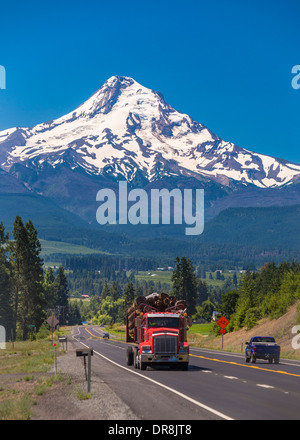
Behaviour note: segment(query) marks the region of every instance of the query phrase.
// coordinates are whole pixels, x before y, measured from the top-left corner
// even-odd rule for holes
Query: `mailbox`
[[[80,349],[76,349],[76,356],[79,357],[83,357],[83,361],[84,365],[86,379],[88,382],[88,392],[90,392],[91,388],[91,356],[93,356],[93,349],[91,348],[78,348]],[[88,373],[86,370],[86,357],[88,357]]]
[[[66,352],[67,350],[67,336],[63,335],[58,338],[60,344],[61,342],[63,346],[64,349],[64,344],[66,344]]]
[[[93,353],[93,349],[87,348],[82,348],[84,349],[78,348],[80,349],[76,349],[76,354],[77,358],[79,356],[88,356],[90,354],[92,357]]]
[[[67,337],[66,336],[62,336],[60,337],[59,338],[59,342],[62,343],[67,342]]]

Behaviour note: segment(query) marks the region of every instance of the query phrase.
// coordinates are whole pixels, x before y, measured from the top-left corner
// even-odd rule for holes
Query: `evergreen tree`
[[[176,259],[176,266],[172,276],[173,288],[173,295],[178,299],[185,300],[187,305],[188,311],[190,315],[194,314],[196,309],[197,293],[197,280],[192,263],[189,259],[185,259],[187,258],[182,256],[181,261],[178,256]]]
[[[207,300],[209,295],[209,290],[208,286],[206,282],[201,280],[202,279],[198,279],[197,282],[197,302],[200,304],[202,304],[202,302]]]
[[[112,299],[112,301],[116,301],[121,297],[121,293],[117,283],[115,282],[117,281],[113,281],[112,285],[110,289],[110,295]]]
[[[45,302],[42,283],[43,279],[43,274],[42,261],[39,256],[41,249],[40,243],[37,237],[37,233],[31,221],[27,222],[25,226],[20,216],[17,216],[14,223],[13,232],[14,241],[10,243],[9,247],[10,253],[10,259],[13,275],[12,274],[13,288],[12,295],[14,311],[14,318],[20,332],[20,335],[23,340],[27,339],[29,329],[28,325],[35,325],[38,330],[45,317],[44,310]]]
[[[56,303],[57,297],[56,299],[57,294],[55,282],[55,277],[53,269],[50,267],[46,270],[44,278],[44,290],[45,296],[46,308],[51,309],[49,308],[54,308]]]
[[[11,271],[9,263],[7,259],[8,234],[5,234],[5,229],[3,224],[1,221],[0,226],[0,324],[5,328],[6,332],[6,337],[11,336],[11,330],[15,331],[15,326],[13,316],[13,310],[11,302],[11,291],[12,287],[11,278]]]
[[[59,309],[59,317],[60,325],[65,325],[67,320],[68,314],[68,294],[69,292],[67,279],[64,270],[65,269],[61,266],[59,269],[57,276],[55,280],[56,298],[56,305]]]
[[[101,293],[101,300],[105,300],[109,295],[110,297],[110,290],[108,285],[107,282],[105,282]]]
[[[135,290],[132,282],[131,282],[127,284],[124,294],[125,308],[126,310],[133,304],[135,296]]]
[[[28,279],[30,298],[30,317],[34,325],[39,329],[45,318],[45,305],[46,305],[43,286],[44,277],[43,266],[43,261],[40,257],[41,249],[41,245],[38,239],[36,230],[31,220],[29,220],[25,225],[28,236],[29,250],[29,261],[30,271],[28,275]]]

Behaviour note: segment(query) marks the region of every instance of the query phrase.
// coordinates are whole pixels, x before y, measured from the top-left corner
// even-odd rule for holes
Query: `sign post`
[[[59,323],[59,321],[55,316],[54,314],[52,315],[48,318],[47,323],[48,323],[50,327],[50,331],[52,332],[52,344],[53,342],[53,333],[57,324]]]
[[[217,322],[220,328],[220,332],[222,336],[222,351],[223,349],[223,337],[226,332],[225,328],[229,323],[229,322],[225,316],[222,316]]]
[[[56,349],[56,345],[54,342],[54,370],[55,370],[54,374],[56,377],[57,373],[57,362]]]

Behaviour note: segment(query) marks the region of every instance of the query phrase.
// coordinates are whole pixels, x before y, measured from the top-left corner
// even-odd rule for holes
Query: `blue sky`
[[[112,75],[130,76],[145,86],[161,92],[169,104],[204,124],[220,137],[247,149],[300,163],[300,91],[292,88],[292,66],[300,64],[300,5],[298,0],[240,1],[229,0],[195,1],[160,0],[142,1],[127,0],[103,1],[65,1],[39,2],[29,1],[0,2],[0,64],[6,68],[6,90],[0,90],[0,130],[15,126],[29,126],[59,117],[72,110],[88,98]]]

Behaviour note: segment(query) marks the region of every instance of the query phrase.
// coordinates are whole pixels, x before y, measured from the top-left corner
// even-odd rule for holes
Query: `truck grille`
[[[175,336],[164,335],[154,336],[154,353],[157,354],[176,354],[177,352],[177,337]]]

